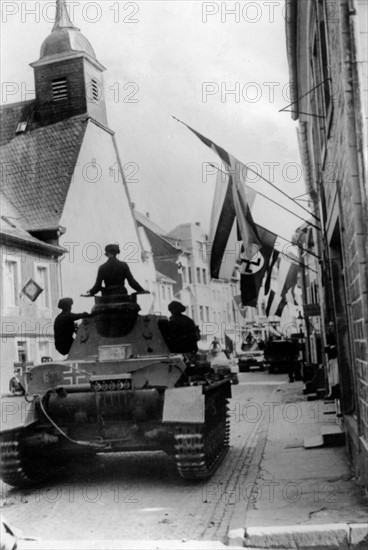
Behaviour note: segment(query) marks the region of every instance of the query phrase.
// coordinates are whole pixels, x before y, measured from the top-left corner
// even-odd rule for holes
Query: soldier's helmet
[[[182,313],[186,310],[186,306],[184,306],[181,302],[177,301],[172,301],[168,306],[169,311],[172,313]]]
[[[73,299],[68,297],[66,297],[61,299],[60,299],[58,303],[58,308],[64,310],[70,308],[73,304]]]

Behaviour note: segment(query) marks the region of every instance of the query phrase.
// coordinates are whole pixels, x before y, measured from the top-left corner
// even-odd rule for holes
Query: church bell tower
[[[92,46],[70,19],[66,7],[65,0],[57,0],[55,22],[51,33],[44,41],[41,47],[40,58],[35,62],[31,63],[35,73],[35,90],[36,94],[35,105],[36,111],[35,115],[39,124],[46,125],[61,121],[77,115],[85,114],[107,127],[107,121],[103,73],[105,69],[98,61]]]

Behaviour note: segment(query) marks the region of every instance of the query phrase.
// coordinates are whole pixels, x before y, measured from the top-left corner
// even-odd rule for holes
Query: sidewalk
[[[334,548],[338,549],[351,548],[368,549],[368,500],[355,482],[345,447],[334,433],[338,427],[336,415],[330,413],[335,404],[322,401],[309,401],[303,394],[303,383],[297,382],[292,384],[283,384],[274,392],[272,402],[267,407],[250,467],[242,488],[242,499],[233,517],[229,537],[229,544],[238,544],[250,548]],[[244,520],[244,501],[247,505]],[[323,442],[322,433],[327,433]]]

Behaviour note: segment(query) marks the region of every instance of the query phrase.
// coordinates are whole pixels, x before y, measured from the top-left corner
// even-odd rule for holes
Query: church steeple
[[[41,45],[40,57],[38,61],[31,64],[35,71],[36,105],[37,114],[41,124],[49,124],[80,114],[87,114],[102,124],[107,125],[106,109],[104,95],[103,73],[105,69],[98,61],[94,51],[89,41],[72,22],[67,11],[65,0],[56,0],[56,10],[55,21],[51,32]]]
[[[58,30],[64,28],[71,28],[75,29],[79,31],[79,29],[71,21],[66,7],[65,0],[56,0],[56,9],[55,22],[52,31]]]

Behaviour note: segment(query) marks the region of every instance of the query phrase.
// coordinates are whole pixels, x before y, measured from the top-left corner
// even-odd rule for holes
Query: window
[[[208,306],[205,307],[206,315],[206,321],[209,322],[210,320],[210,310]]]
[[[40,286],[44,290],[37,299],[37,303],[41,309],[50,309],[50,290],[49,277],[48,266],[36,266],[36,281]]]
[[[15,307],[19,305],[19,262],[15,260],[9,259],[5,261],[4,268],[4,284],[3,288],[4,294],[4,305],[8,307]]]
[[[194,321],[195,319],[195,310],[194,306],[191,306],[190,311],[191,309],[191,316]]]
[[[100,86],[99,85],[95,79],[92,79],[91,81],[92,95],[92,100],[97,101],[100,99],[100,89],[99,91]]]
[[[47,341],[41,341],[38,343],[39,351],[39,360],[42,361],[42,358],[45,357],[50,357],[50,343]]]
[[[203,242],[202,245],[202,261],[205,262],[207,261],[207,246],[206,242]]]
[[[200,321],[204,322],[204,308],[205,307],[201,306],[199,308]]]
[[[17,348],[17,352],[18,362],[26,362],[28,358],[27,347],[27,342],[25,341],[18,341],[16,342]]]
[[[161,285],[160,288],[161,299],[164,300],[165,300],[165,290],[164,285]]]
[[[196,272],[197,280],[198,283],[201,284],[201,270],[200,268],[196,268]]]
[[[202,269],[202,274],[203,284],[205,284],[206,286],[207,282],[207,278],[206,269]]]
[[[317,142],[315,146],[319,153],[317,159],[321,157],[322,163],[324,159],[326,151],[326,141],[328,137],[330,124],[332,117],[333,105],[331,91],[332,81],[330,77],[328,44],[326,28],[326,21],[327,17],[326,12],[327,8],[325,0],[319,0],[315,4],[315,11],[314,16],[315,24],[311,28],[312,33],[310,38],[311,46],[311,89],[316,88],[311,95],[311,107],[316,117],[314,122],[314,126]]]
[[[53,101],[56,102],[66,100],[68,99],[68,95],[67,80],[66,78],[62,78],[58,79],[52,80],[52,89]]]
[[[182,275],[183,283],[186,284],[187,282],[187,269],[186,267],[182,267]]]
[[[16,130],[16,134],[25,132],[27,128],[27,122],[20,122],[17,126]]]
[[[192,284],[192,269],[190,266],[188,269],[188,274],[189,284]]]

